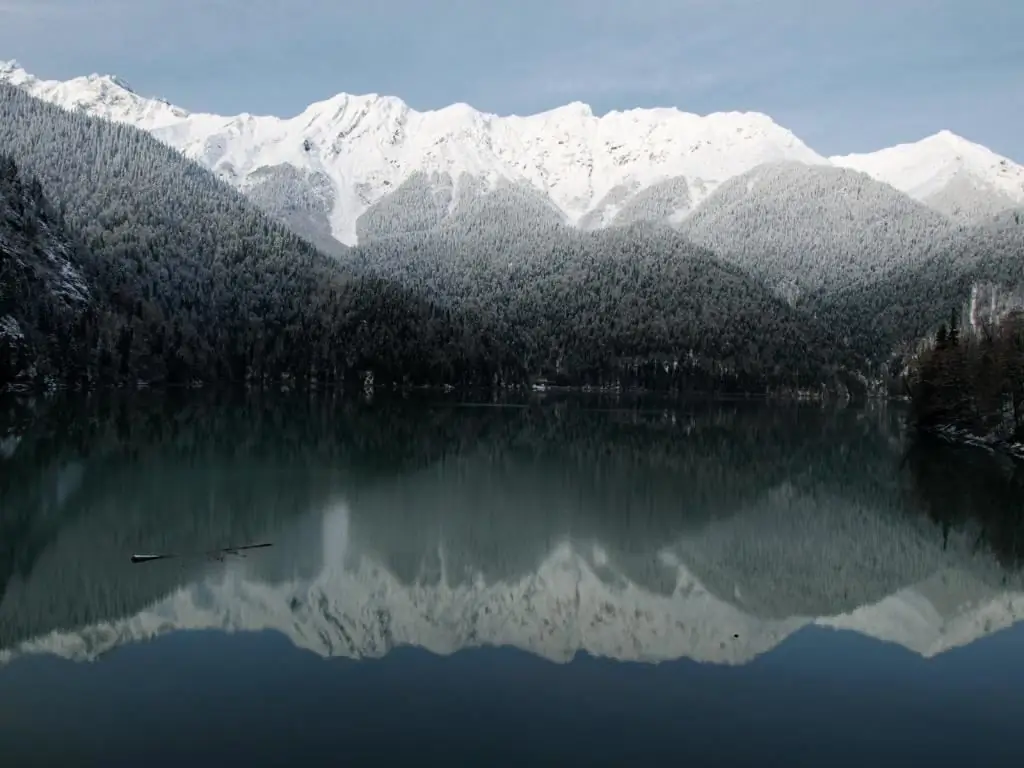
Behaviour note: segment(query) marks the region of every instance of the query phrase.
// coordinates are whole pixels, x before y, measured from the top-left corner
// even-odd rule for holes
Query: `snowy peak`
[[[1007,208],[1024,205],[1024,167],[946,129],[916,142],[903,144],[871,153],[831,157],[834,164],[866,173],[955,218],[974,219],[991,215]]]
[[[938,192],[951,176],[961,172],[966,172],[991,180],[1004,191],[1018,194],[1024,202],[1024,168],[980,145],[969,141],[947,130],[943,130],[917,142],[901,144],[871,153],[831,157],[831,161],[836,165],[861,171],[919,198],[923,198]]]
[[[501,116],[481,112],[463,103],[421,113],[393,96],[343,94],[315,103],[293,118],[244,115],[232,117],[191,113],[156,99],[144,99],[113,78],[85,77],[63,82],[40,80],[13,66],[0,77],[47,101],[141,127],[243,189],[253,187],[249,176],[287,167],[291,186],[279,193],[294,198],[294,172],[330,182],[330,210],[305,212],[312,217],[324,216],[334,237],[350,245],[356,241],[357,220],[415,174],[437,174],[455,180],[485,181],[491,189],[498,180],[528,185],[550,200],[573,225],[605,203],[600,216],[590,216],[593,223],[608,224],[622,205],[651,185],[681,178],[686,182],[671,188],[686,189],[685,213],[725,180],[765,162],[785,160],[813,163],[828,162],[764,114],[731,112],[700,116],[671,108],[631,110],[596,116],[590,106],[577,101],[533,116]],[[260,191],[264,200],[274,192],[263,183]]]
[[[1024,168],[945,130],[921,141],[871,153],[825,159],[764,113],[728,112],[697,115],[671,107],[624,110],[599,115],[579,100],[536,114],[499,116],[460,103],[419,112],[398,98],[386,95],[341,93],[315,103],[293,117],[191,113],[164,100],[141,97],[117,77],[91,75],[62,82],[39,80],[12,61],[0,66],[0,79],[52,103],[144,129],[253,197],[272,216],[287,210],[289,223],[315,240],[326,236],[350,245],[381,230],[360,219],[381,220],[387,210],[388,232],[414,231],[417,224],[394,219],[408,214],[419,223],[425,214],[415,206],[428,205],[431,218],[438,198],[450,199],[442,218],[454,216],[460,200],[472,198],[475,191],[507,186],[531,190],[556,206],[565,223],[590,229],[639,220],[678,224],[723,183],[765,163],[789,162],[838,166],[861,171],[956,219],[976,220],[1024,204]],[[416,199],[395,194],[413,178]],[[440,187],[422,183],[421,179],[437,179]]]
[[[64,81],[47,81],[39,79],[25,71],[17,62],[12,60],[0,65],[0,81],[22,88],[32,95],[68,109],[81,109],[92,115],[106,119],[138,125],[143,128],[186,118],[189,113],[160,99],[148,99],[136,94],[124,80],[114,75],[91,74]]]

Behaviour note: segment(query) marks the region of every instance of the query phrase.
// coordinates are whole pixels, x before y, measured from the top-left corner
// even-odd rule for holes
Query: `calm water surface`
[[[578,398],[505,407],[429,402],[359,404],[288,397],[229,401],[151,397],[59,404],[6,403],[0,421],[0,765],[7,766],[403,765],[437,760],[446,765],[1024,765],[1024,574],[1024,476],[1014,464],[982,453],[906,443],[899,409],[720,403],[598,402]],[[258,540],[274,546],[220,562],[189,553]],[[131,565],[137,552],[185,553],[173,560]]]

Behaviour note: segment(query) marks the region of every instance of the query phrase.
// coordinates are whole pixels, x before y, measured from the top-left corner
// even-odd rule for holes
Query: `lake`
[[[980,451],[909,442],[900,407],[548,397],[517,403],[461,403],[426,397],[359,402],[282,395],[239,399],[151,394],[62,401],[6,401],[0,412],[0,753],[3,766],[400,765],[438,760],[457,765],[1014,765],[1024,763],[1024,574],[1024,474],[1015,463]],[[257,541],[273,546],[218,560],[200,553]],[[135,553],[178,554],[173,558],[132,565]]]

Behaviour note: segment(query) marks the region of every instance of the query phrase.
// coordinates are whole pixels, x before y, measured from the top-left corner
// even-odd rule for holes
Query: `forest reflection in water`
[[[681,658],[732,664],[748,662],[811,623],[851,629],[930,656],[1014,623],[1024,606],[1021,578],[1021,472],[1018,465],[969,450],[906,442],[899,408],[878,404],[866,408],[750,403],[613,402],[575,397],[508,406],[397,399],[370,405],[337,400],[281,397],[228,400],[150,396],[52,404],[33,415],[10,408],[0,484],[0,589],[0,660],[38,651],[94,659],[114,647],[178,629],[275,630],[322,656],[379,657],[398,645],[417,645],[442,654],[477,645],[515,646],[553,660],[566,661],[580,651],[622,660],[656,661]],[[274,548],[225,565],[191,558],[132,567],[127,556],[140,551],[192,552],[257,540],[274,541]]]

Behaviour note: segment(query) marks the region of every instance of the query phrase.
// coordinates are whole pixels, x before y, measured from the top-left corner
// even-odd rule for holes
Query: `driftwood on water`
[[[229,547],[203,552],[191,553],[133,554],[130,561],[134,564],[181,557],[204,557],[222,560],[228,555],[233,555],[244,557],[243,550],[249,550],[270,547],[273,543],[258,543],[245,545]]]

